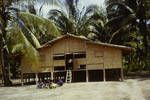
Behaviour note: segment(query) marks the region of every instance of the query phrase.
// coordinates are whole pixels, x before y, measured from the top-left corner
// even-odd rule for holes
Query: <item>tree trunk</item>
[[[9,59],[8,55],[9,55],[8,49],[6,45],[5,38],[4,40],[4,35],[3,34],[7,32],[1,28],[0,29],[1,29],[0,32],[0,57],[2,70],[2,74],[4,85],[4,86],[8,86],[12,85],[12,83],[9,78],[9,70],[8,72],[9,68],[9,61],[8,57]]]
[[[8,66],[7,66],[4,64],[9,62],[5,62],[5,58],[4,60],[5,56],[4,49],[1,49],[1,55],[2,69],[2,74],[3,78],[4,86],[8,86],[12,85],[12,83],[9,78],[9,75]]]
[[[0,13],[1,18],[0,25],[0,54],[1,52],[0,57],[0,58],[2,65],[1,63],[2,68],[2,72],[3,80],[5,86],[10,86],[12,84],[9,78],[9,70],[8,72],[9,68],[9,54],[6,41],[5,42],[6,38],[6,32],[7,34],[6,29],[8,21],[9,19],[10,21],[10,17],[9,15],[10,11],[8,14],[8,7],[12,5],[11,4],[13,0],[1,0]]]

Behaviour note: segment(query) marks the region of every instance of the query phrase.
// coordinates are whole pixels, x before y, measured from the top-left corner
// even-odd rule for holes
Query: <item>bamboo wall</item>
[[[96,67],[92,67],[95,69],[103,69],[103,67],[108,68],[106,69],[117,68],[121,68],[122,66],[122,51],[119,49],[110,47],[102,46],[101,46],[97,44],[90,43],[88,44],[87,45],[87,67],[90,67],[89,69],[91,69],[91,65],[92,66],[98,66]]]
[[[87,52],[86,50],[87,54],[87,69],[103,69],[104,65],[104,51],[103,46],[102,46],[95,44],[88,43],[87,46]]]
[[[52,50],[48,47],[46,48],[41,49],[39,53],[40,57],[40,59],[39,60],[42,72],[48,72],[52,70],[53,63],[52,60],[53,60],[52,57]]]
[[[56,41],[58,42],[53,43],[52,47],[51,45],[51,49],[53,52],[53,54],[58,54],[65,53],[63,54],[77,52],[81,52],[86,50],[85,45],[85,41],[80,39],[78,39],[71,37],[67,37],[65,38],[64,38],[60,40]],[[86,60],[84,59],[77,59],[75,60],[74,61],[74,69],[78,69],[78,66],[81,64],[86,64]],[[53,66],[57,67],[58,65],[58,67],[61,66],[65,66],[65,60],[56,60],[54,61],[53,62]],[[52,56],[54,55],[52,55],[51,58],[53,58]]]
[[[79,69],[79,66],[82,65],[86,65],[86,59],[82,58],[78,59],[75,59],[74,62],[74,68],[75,70]]]
[[[71,37],[68,37],[64,38],[60,40],[56,41],[58,42],[53,43],[52,47],[50,48],[53,49],[53,54],[64,53],[69,53],[81,51],[85,51],[85,44],[84,40],[78,39]]]
[[[121,68],[122,66],[122,51],[119,49],[107,47],[105,47],[104,50],[105,50],[104,55],[105,55],[104,58],[104,64],[105,68],[109,69],[114,68]]]

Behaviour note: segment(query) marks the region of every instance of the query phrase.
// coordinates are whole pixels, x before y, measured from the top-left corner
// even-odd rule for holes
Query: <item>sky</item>
[[[42,16],[44,17],[47,17],[47,15],[50,9],[54,8],[58,8],[54,6],[52,6],[48,5],[53,3],[51,2],[55,2],[57,0],[36,0],[39,1],[34,4],[37,11],[39,11],[39,10],[41,6],[42,4],[43,6],[44,1],[49,2],[49,4],[45,4],[44,5],[42,8],[42,14],[43,12]],[[80,6],[79,4],[80,9],[82,9],[84,5],[86,8],[86,6],[94,4],[99,5],[99,6],[104,8],[105,9],[104,1],[106,0],[79,0],[79,2]],[[65,0],[59,0],[63,2]]]
[[[96,4],[100,6],[101,8],[102,6],[105,10],[104,0],[79,0],[79,1],[81,4],[81,6],[87,6],[92,4]],[[52,5],[51,8],[49,5],[45,5],[42,9],[43,13],[43,15],[45,15],[48,13],[49,9],[51,9]],[[37,6],[37,7],[41,5],[41,4],[40,2]],[[55,1],[56,0],[54,0],[54,1]],[[45,16],[45,17],[46,17],[47,16]]]
[[[87,6],[88,5],[92,4],[96,4],[100,6],[104,7],[104,0],[78,0],[81,2],[85,5]]]

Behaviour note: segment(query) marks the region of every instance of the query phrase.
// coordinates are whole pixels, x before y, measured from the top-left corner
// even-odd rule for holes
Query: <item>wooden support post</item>
[[[53,74],[54,70],[54,60],[52,56],[52,64],[51,75],[51,79],[53,82],[54,78],[54,74],[53,76],[54,72]],[[52,50],[53,54],[54,52],[54,47]]]
[[[124,79],[123,70],[123,68],[121,68],[121,74],[120,72],[121,76],[121,81],[125,80]]]
[[[50,72],[48,76],[49,81],[50,80],[51,72]]]
[[[21,86],[25,85],[24,84],[23,73],[21,71]]]
[[[88,70],[86,68],[86,82],[90,81],[87,79],[89,79],[88,76]]]
[[[38,73],[35,73],[35,77],[36,85],[38,85]]]
[[[85,47],[86,59],[85,57],[86,61],[86,82],[90,82],[89,81],[88,75],[89,77],[88,73],[87,62],[87,43],[85,39]]]
[[[2,84],[4,84],[4,79],[2,74]]]
[[[29,77],[28,81],[30,84],[30,74]]]
[[[36,78],[35,80],[36,77],[33,78],[33,79],[36,84]]]
[[[54,74],[52,70],[51,75],[51,79],[53,82],[54,78]]]
[[[29,83],[29,79],[27,75],[27,80],[26,78],[27,83]]]
[[[103,68],[103,81],[105,82],[106,81],[106,77],[105,68]]]
[[[25,76],[25,83],[27,83],[27,76]]]
[[[125,80],[124,79],[123,68],[123,54],[122,57],[122,63],[120,71],[121,69],[121,74],[120,72],[121,76],[121,81]]]
[[[27,73],[26,82],[27,84],[29,81],[28,75],[29,77],[29,75]]]

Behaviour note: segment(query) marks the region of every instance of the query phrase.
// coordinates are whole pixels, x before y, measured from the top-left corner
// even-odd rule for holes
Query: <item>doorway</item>
[[[73,53],[68,53],[70,54],[66,54],[65,65],[66,63],[66,70],[73,70],[73,64],[74,58]]]

